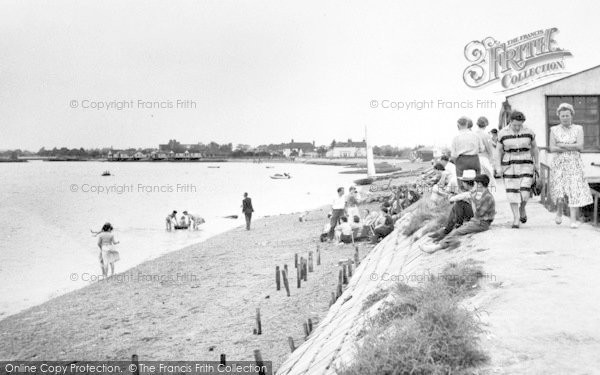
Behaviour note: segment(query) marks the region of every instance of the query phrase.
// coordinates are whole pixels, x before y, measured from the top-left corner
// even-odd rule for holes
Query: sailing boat
[[[366,124],[365,129],[366,155],[367,163],[367,178],[360,179],[353,181],[357,185],[368,185],[374,182],[376,173],[375,167],[372,147],[369,140],[368,135],[368,129],[367,131],[368,126]]]

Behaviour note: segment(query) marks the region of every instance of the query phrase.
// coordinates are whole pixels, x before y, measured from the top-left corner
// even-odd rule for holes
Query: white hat
[[[462,177],[458,177],[459,180],[466,181],[472,181],[475,179],[476,175],[476,171],[471,169],[467,170],[464,170],[462,174]]]

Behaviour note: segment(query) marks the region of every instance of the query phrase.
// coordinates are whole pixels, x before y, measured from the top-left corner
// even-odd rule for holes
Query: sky
[[[36,151],[41,147],[154,147],[173,138],[183,143],[211,142],[256,145],[291,141],[330,144],[332,140],[362,139],[367,125],[372,144],[400,146],[448,144],[456,130],[458,116],[488,117],[493,128],[497,126],[500,107],[506,93],[498,82],[477,89],[466,86],[462,74],[470,64],[463,53],[468,42],[492,37],[501,42],[541,29],[558,28],[555,38],[558,46],[571,52],[573,56],[565,60],[565,73],[574,73],[599,64],[600,3],[593,1],[461,1],[260,1],[205,0],[201,1],[59,1],[2,0],[0,10],[0,149],[20,148]],[[390,108],[393,103],[419,103],[434,101],[430,108]]]

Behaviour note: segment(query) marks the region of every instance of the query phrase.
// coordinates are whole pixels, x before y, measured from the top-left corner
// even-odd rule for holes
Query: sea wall
[[[437,274],[446,262],[435,262],[433,257],[422,252],[418,245],[426,238],[418,239],[423,229],[408,237],[402,234],[412,215],[408,213],[396,223],[396,229],[373,249],[361,262],[343,294],[330,309],[326,317],[313,332],[307,341],[295,350],[276,372],[281,375],[310,374],[335,374],[338,367],[351,362],[357,341],[357,334],[361,330],[366,319],[376,312],[380,305],[378,302],[366,311],[362,311],[364,301],[370,295],[378,291],[392,286],[400,280],[412,284],[423,282],[430,274]]]

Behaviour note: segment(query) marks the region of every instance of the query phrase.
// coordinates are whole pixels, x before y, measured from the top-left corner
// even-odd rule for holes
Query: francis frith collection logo
[[[501,43],[490,36],[480,41],[473,41],[465,46],[464,55],[471,64],[465,70],[463,74],[464,81],[469,87],[478,88],[498,81],[505,91],[526,85],[532,81],[553,75],[565,73],[565,58],[573,55],[567,50],[560,48],[554,38],[558,31],[558,28],[549,28],[535,31],[509,40]]]

